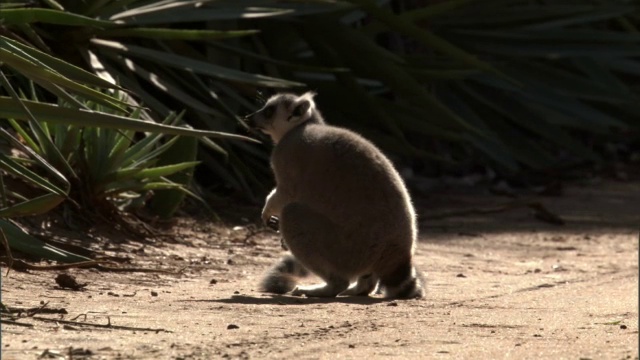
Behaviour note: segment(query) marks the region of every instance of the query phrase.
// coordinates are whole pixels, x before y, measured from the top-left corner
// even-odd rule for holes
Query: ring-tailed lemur
[[[284,244],[292,253],[273,268],[262,282],[262,291],[321,297],[333,297],[339,295],[368,295],[380,285],[388,298],[416,298],[424,296],[424,281],[412,263],[417,234],[416,215],[404,183],[392,164],[378,148],[358,134],[342,128],[327,125],[314,102],[314,93],[309,92],[300,96],[284,93],[273,95],[261,109],[245,118],[248,125],[270,135],[275,145],[270,159],[277,187],[268,195],[262,214],[263,222],[268,223],[277,217]],[[296,286],[297,278],[306,275],[310,270],[324,280],[325,284],[310,286]]]

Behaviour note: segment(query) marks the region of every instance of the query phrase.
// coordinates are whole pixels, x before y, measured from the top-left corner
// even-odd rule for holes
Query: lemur
[[[270,97],[261,109],[245,118],[248,125],[269,135],[275,144],[271,157],[271,165],[277,185],[268,196],[262,212],[262,219],[265,223],[277,220],[283,242],[292,254],[273,267],[261,284],[261,290],[281,294],[288,293],[313,297],[334,297],[338,295],[367,296],[380,286],[387,298],[419,298],[424,296],[424,280],[414,266],[412,259],[415,250],[417,234],[416,215],[408,192],[402,179],[388,158],[372,143],[353,131],[326,124],[314,101],[315,92],[308,92],[300,96],[289,93],[281,93]],[[309,271],[319,276],[326,283],[312,286],[296,286],[298,278],[307,275]]]

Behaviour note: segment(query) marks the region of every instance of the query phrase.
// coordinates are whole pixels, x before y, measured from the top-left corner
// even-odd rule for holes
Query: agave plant
[[[601,155],[591,144],[639,131],[638,87],[633,85],[640,73],[639,5],[631,0],[592,1],[466,0],[349,0],[211,0],[189,1],[165,0],[43,0],[39,4],[18,0],[0,5],[0,120],[8,118],[17,134],[2,132],[11,150],[22,156],[6,153],[0,157],[1,169],[38,190],[26,195],[3,185],[2,216],[24,215],[52,208],[72,195],[76,173],[72,160],[94,166],[92,196],[129,202],[155,186],[157,181],[140,181],[152,175],[167,187],[171,162],[192,166],[197,143],[180,139],[161,144],[155,132],[199,137],[200,158],[215,186],[225,185],[250,197],[268,188],[267,147],[235,140],[247,138],[230,134],[244,131],[238,115],[251,112],[257,106],[251,100],[258,89],[294,89],[305,86],[318,90],[320,106],[332,122],[359,130],[389,152],[428,170],[434,164],[485,164],[504,174],[527,169],[547,170],[574,163],[601,161]],[[160,148],[175,147],[156,163],[132,159],[125,154],[145,142],[155,142]],[[190,128],[161,121],[182,110]],[[74,152],[73,145],[90,143],[118,149],[110,152],[101,147]],[[171,154],[189,154],[186,158],[170,160]]]
[[[64,37],[68,34],[61,27],[68,26],[82,41],[97,40],[95,33],[112,27],[122,30],[125,26],[65,12],[57,2],[48,2],[51,9],[35,8],[26,3],[0,4],[0,84],[3,91],[0,95],[0,118],[13,127],[15,135],[1,129],[8,146],[0,154],[2,189],[1,217],[14,217],[45,213],[70,198],[88,209],[97,207],[127,206],[147,199],[146,192],[167,189],[176,190],[183,194],[189,191],[184,186],[190,177],[188,173],[182,185],[166,178],[176,173],[188,171],[197,161],[168,161],[162,159],[163,152],[179,143],[177,136],[167,141],[163,134],[183,135],[200,138],[211,148],[221,151],[208,137],[244,140],[252,139],[225,132],[196,130],[191,127],[174,126],[179,119],[171,110],[164,112],[144,109],[139,97],[126,93],[89,48],[78,48],[79,52],[63,59],[69,48],[60,49],[59,38],[47,36],[48,30]],[[9,235],[10,246],[20,249],[39,249],[38,254],[62,261],[77,261],[78,257],[56,256],[64,253],[26,235],[16,237],[16,227],[3,220],[0,225]],[[183,31],[176,35],[198,38],[203,32]],[[163,213],[175,210],[175,198]],[[87,37],[80,36],[82,32],[92,33]],[[191,159],[195,159],[195,152],[189,152]],[[163,122],[153,120],[167,118]],[[172,37],[177,34],[168,30]],[[205,37],[215,32],[204,33]]]
[[[132,130],[120,130],[89,127],[80,127],[73,125],[52,125],[28,121],[28,128],[11,119],[11,124],[30,149],[34,149],[46,160],[49,156],[44,149],[52,149],[62,157],[48,158],[49,162],[57,165],[68,179],[72,179],[78,193],[77,200],[85,202],[88,209],[105,200],[111,200],[116,206],[125,207],[135,199],[144,199],[149,191],[161,189],[176,189],[187,192],[184,186],[167,180],[167,176],[193,167],[199,162],[193,161],[156,166],[161,156],[180,138],[175,136],[165,141],[166,135],[149,133],[136,136],[136,132]],[[163,123],[172,125],[180,121],[181,116],[168,116]],[[100,111],[100,106],[89,105],[89,107]],[[42,130],[39,137],[34,129]],[[139,112],[134,112],[131,116],[135,118]]]
[[[158,120],[174,109],[186,109],[185,120],[196,128],[233,132],[244,131],[237,114],[250,113],[255,107],[251,100],[257,89],[309,87],[320,92],[318,100],[332,122],[357,129],[391,152],[424,168],[443,162],[458,164],[481,163],[507,174],[530,168],[544,170],[574,163],[601,161],[601,155],[588,143],[637,130],[637,91],[629,77],[638,76],[638,3],[627,0],[599,2],[580,0],[537,2],[522,0],[375,1],[371,0],[332,1],[220,0],[184,1],[116,0],[88,1],[44,1],[41,9],[18,3],[2,11],[4,38],[56,56],[130,90],[137,101],[150,109],[149,116]],[[251,197],[262,189],[269,176],[265,147],[216,139],[199,157],[215,180]],[[0,60],[23,72],[33,68],[3,52]],[[48,86],[47,92],[64,96],[57,87]]]
[[[387,1],[351,0],[361,11],[346,10],[338,13],[313,15],[300,22],[281,18],[260,21],[264,30],[259,36],[264,52],[285,62],[345,69],[331,74],[310,70],[286,72],[288,78],[303,81],[320,93],[319,100],[329,119],[359,129],[389,151],[413,159],[415,163],[430,164],[435,156],[463,164],[472,162],[485,164],[502,173],[513,173],[524,169],[547,170],[578,163],[602,161],[601,156],[589,143],[615,138],[623,134],[637,134],[639,123],[638,89],[633,87],[634,76],[638,75],[640,40],[638,33],[639,5],[631,1],[594,2],[574,0],[539,2],[516,0]]]
[[[198,2],[153,1],[102,1],[87,3],[73,1],[47,2],[40,8],[34,8],[32,3],[25,1],[2,5],[0,56],[4,70],[9,72],[13,86],[26,93],[29,79],[38,84],[40,102],[16,101],[6,97],[0,98],[2,109],[1,117],[23,120],[30,118],[29,114],[38,119],[66,124],[103,126],[148,131],[158,130],[182,134],[205,135],[237,139],[242,137],[210,131],[206,133],[185,129],[173,129],[149,122],[133,121],[123,122],[124,118],[87,113],[82,105],[70,93],[118,111],[128,104],[148,106],[151,111],[141,113],[144,120],[168,116],[172,110],[159,95],[176,98],[193,111],[187,117],[190,123],[217,130],[234,129],[238,126],[236,113],[220,100],[219,92],[231,92],[234,97],[238,95],[228,87],[242,85],[283,87],[301,84],[219,66],[209,62],[189,47],[191,41],[231,38],[253,34],[254,30],[231,31],[199,30],[176,28],[172,25],[215,19],[231,19],[280,15],[288,11],[265,8],[248,8],[237,2],[215,3],[209,1],[211,8],[203,9]],[[122,89],[117,83],[136,93],[125,102],[116,100],[93,87]],[[206,145],[222,154],[222,159],[233,159],[234,155],[208,140]],[[64,108],[45,102],[53,96],[73,105]],[[153,94],[145,91],[145,83],[155,90]]]

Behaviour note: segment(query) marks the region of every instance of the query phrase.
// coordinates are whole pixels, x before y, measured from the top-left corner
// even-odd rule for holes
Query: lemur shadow
[[[317,304],[340,303],[362,305],[370,305],[387,302],[391,302],[394,300],[377,297],[353,296],[347,296],[328,298],[299,297],[283,295],[271,295],[259,297],[240,295],[235,295],[230,298],[207,300],[186,300],[189,301],[198,301],[218,303],[233,304],[262,305],[294,305]]]

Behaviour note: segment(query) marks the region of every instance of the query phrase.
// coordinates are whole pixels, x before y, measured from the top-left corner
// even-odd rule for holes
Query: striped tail
[[[425,295],[425,280],[421,273],[409,262],[407,262],[398,267],[390,273],[380,278],[380,281],[385,290],[385,295],[387,298],[410,299],[423,298]]]
[[[309,271],[300,264],[293,256],[289,255],[284,257],[281,261],[272,268],[269,271],[261,283],[260,288],[261,291],[279,294],[283,294],[291,291],[296,287],[298,278],[309,276]]]

